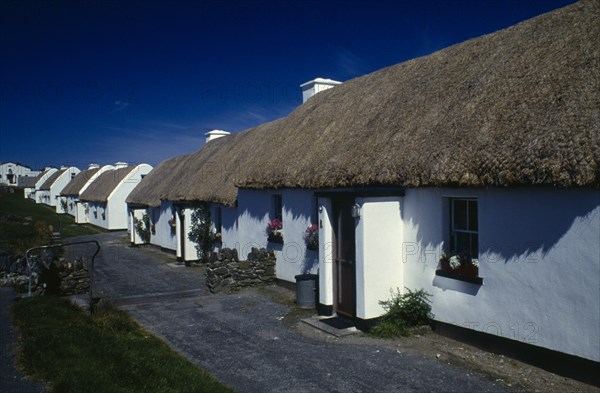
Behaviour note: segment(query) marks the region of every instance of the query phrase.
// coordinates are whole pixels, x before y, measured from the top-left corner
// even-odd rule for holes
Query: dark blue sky
[[[91,162],[103,164],[117,161],[157,163],[166,158],[195,150],[203,144],[205,132],[215,128],[239,131],[286,115],[301,103],[300,84],[317,76],[344,81],[508,26],[573,2],[569,0],[396,1],[392,0],[356,1],[351,0],[329,1],[118,1],[32,1],[1,0],[0,8],[0,161],[20,161],[36,168],[67,163],[84,167]]]

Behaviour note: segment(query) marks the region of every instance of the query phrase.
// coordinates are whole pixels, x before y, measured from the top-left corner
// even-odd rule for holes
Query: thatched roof
[[[83,201],[100,202],[106,202],[112,192],[126,176],[136,169],[136,166],[131,166],[113,170],[109,170],[103,173],[94,180],[78,198]]]
[[[67,169],[62,169],[55,172],[44,181],[40,187],[39,190],[49,190],[52,185],[63,173],[67,171]]]
[[[81,190],[87,183],[101,168],[95,168],[93,169],[85,170],[78,173],[65,187],[62,191],[60,195],[67,196],[79,196]]]
[[[18,181],[18,186],[21,188],[33,188],[41,176],[41,174],[34,177],[30,176],[19,176]]]
[[[237,141],[218,154],[220,163],[242,155],[241,170],[232,177],[238,186],[252,188],[272,188],[287,187],[320,188],[370,185],[425,186],[513,186],[517,185],[588,186],[598,187],[600,183],[600,1],[594,0],[581,2],[537,17],[503,30],[458,44],[424,57],[408,61],[353,80],[317,94],[284,119],[249,130],[242,135],[223,138]],[[230,184],[224,184],[223,195],[230,195]],[[200,190],[190,195],[208,196]]]
[[[236,186],[251,188],[329,188],[384,185],[413,187],[434,186],[461,186],[468,187],[534,185],[569,186],[600,186],[600,132],[600,46],[599,1],[583,1],[500,31],[455,45],[427,56],[386,68],[317,94],[287,117],[249,130],[212,141],[184,159],[158,193],[161,199],[188,201],[200,200],[235,205],[237,196]]]
[[[248,133],[242,132],[213,140],[205,144],[200,150],[187,156],[177,169],[160,194],[160,199],[179,201],[208,201],[230,205],[235,205],[237,198],[237,190],[234,184],[234,179],[239,173],[239,169],[248,157],[260,153],[252,150],[240,152],[237,146],[249,146],[242,142]]]
[[[175,180],[174,178],[179,173],[183,173],[187,170],[184,163],[189,155],[181,155],[163,161],[142,179],[141,181],[129,195],[126,200],[127,203],[155,207],[160,205],[161,195],[165,193],[171,183]]]

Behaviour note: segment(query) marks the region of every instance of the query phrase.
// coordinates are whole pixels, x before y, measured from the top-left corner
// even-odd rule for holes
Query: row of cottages
[[[42,171],[33,171],[30,167],[18,163],[10,162],[0,163],[0,185],[10,186],[15,187],[23,187],[27,185],[31,180],[39,175]]]
[[[43,171],[36,176],[32,180],[28,180],[23,186],[24,192],[24,198],[28,198],[36,201],[36,192],[49,177],[53,174],[58,171],[56,168],[46,167]]]
[[[319,92],[285,118],[211,141],[194,153],[165,161],[139,186],[157,190],[148,200],[130,198],[130,215],[152,211],[153,238],[185,259],[198,257],[187,237],[191,213],[198,202],[210,203],[215,230],[220,233],[223,247],[236,247],[242,257],[254,246],[276,249],[278,279],[293,283],[296,273],[318,272],[319,311],[323,314],[338,313],[366,323],[384,314],[380,301],[389,298],[391,289],[423,289],[431,295],[434,316],[439,325],[513,341],[600,362],[600,312],[597,301],[600,284],[600,62],[600,2],[584,1],[485,36],[360,77],[329,89],[315,81],[303,87]],[[304,238],[307,227],[318,229],[317,251],[309,250]],[[280,224],[267,237],[266,227],[278,220]]]
[[[128,217],[126,199],[134,188],[139,184],[143,177],[147,175],[152,170],[152,166],[145,164],[140,164],[133,166],[129,166],[125,163],[115,163],[115,169],[106,170],[91,182],[78,196],[78,202],[81,206],[83,213],[85,223],[89,223],[103,228],[109,230],[117,230],[128,229]]]
[[[47,178],[40,187],[36,189],[35,197],[36,203],[42,203],[52,207],[56,207],[61,208],[59,201],[59,197],[61,192],[74,178],[80,171],[77,167],[67,167],[63,166]],[[61,210],[57,209],[57,211],[62,212]]]
[[[97,164],[90,164],[87,170],[82,171],[75,176],[60,193],[60,202],[57,206],[57,213],[66,213],[74,217],[76,223],[83,223],[87,222],[85,211],[83,204],[79,199],[79,197],[99,176],[107,171],[115,169],[114,165],[106,165],[101,167]]]

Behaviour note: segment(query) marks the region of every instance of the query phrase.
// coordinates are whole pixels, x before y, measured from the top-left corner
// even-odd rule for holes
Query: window
[[[454,198],[450,200],[450,250],[459,254],[467,253],[470,258],[478,258],[478,208],[476,199],[464,199]]]
[[[214,224],[216,233],[221,233],[222,231],[222,211],[221,207],[216,207],[215,210]]]
[[[282,220],[282,210],[283,212],[282,196],[279,194],[275,194],[273,195],[272,196],[272,219],[277,219]]]
[[[75,178],[74,177],[76,176],[76,173],[72,172],[71,175],[71,180]]]

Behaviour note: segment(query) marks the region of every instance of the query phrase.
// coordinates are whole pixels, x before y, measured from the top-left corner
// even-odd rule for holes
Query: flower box
[[[440,269],[436,270],[436,274],[444,277],[460,279],[460,280],[482,284],[483,279],[479,277],[478,263],[478,259],[472,258],[468,255],[462,254],[447,254],[443,253],[440,259]]]
[[[268,237],[268,241],[272,243],[276,243],[283,244],[283,234],[282,221],[276,218],[271,220],[267,225],[266,232]]]
[[[283,237],[282,235],[274,234],[270,234],[268,237],[268,242],[280,244],[283,244]]]

